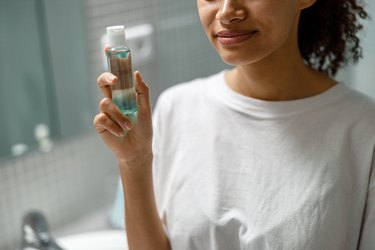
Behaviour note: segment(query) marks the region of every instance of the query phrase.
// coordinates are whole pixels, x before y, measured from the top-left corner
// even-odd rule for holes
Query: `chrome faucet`
[[[22,228],[23,235],[22,240],[22,245],[21,250],[65,250],[58,245],[52,237],[49,231],[49,227],[46,219],[44,215],[37,211],[33,211],[26,214],[23,219]]]

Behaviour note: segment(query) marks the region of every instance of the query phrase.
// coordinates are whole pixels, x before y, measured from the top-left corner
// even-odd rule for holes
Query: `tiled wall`
[[[40,210],[46,215],[53,230],[62,226],[78,218],[113,202],[114,192],[116,185],[118,171],[113,156],[94,133],[88,135],[84,135],[58,143],[52,152],[46,154],[34,152],[16,160],[2,162],[0,166],[0,250],[16,249],[19,244],[21,233],[21,223],[23,214],[32,209]]]
[[[363,48],[363,58],[359,62],[352,70],[351,81],[352,79],[351,85],[362,92],[375,98],[375,71],[373,70],[375,66],[375,49],[374,45],[375,39],[375,31],[374,27],[375,23],[375,1],[367,1],[367,10],[371,18],[371,20],[364,23],[365,30],[362,33],[363,35],[361,39]]]
[[[21,231],[20,226],[22,216],[28,209],[40,209],[47,215],[53,230],[86,214],[112,203],[116,191],[117,169],[114,157],[105,147],[99,138],[92,131],[91,133],[57,143],[55,149],[47,154],[33,153],[19,159],[4,162],[0,162],[0,250],[14,250],[19,244]],[[91,71],[92,93],[93,98],[92,105],[93,109],[97,110],[97,104],[102,95],[96,86],[96,79],[99,73],[103,71],[100,38],[105,31],[105,27],[110,25],[123,24],[128,27],[148,22],[154,26],[155,56],[154,60],[134,69],[142,72],[151,89],[151,96],[153,105],[162,90],[176,83],[189,80],[196,77],[209,75],[226,67],[220,60],[216,53],[210,46],[202,30],[196,11],[196,1],[184,0],[84,0],[86,23],[89,67]]]
[[[22,216],[24,212],[30,209],[40,209],[46,214],[53,229],[58,228],[90,212],[112,203],[116,188],[117,170],[114,158],[95,134],[92,132],[82,136],[65,140],[56,144],[55,149],[47,154],[33,153],[19,159],[0,162],[0,250],[16,249],[19,243],[21,231],[20,226]],[[162,90],[176,83],[189,80],[196,77],[209,75],[226,67],[220,60],[217,54],[209,44],[201,27],[196,11],[196,1],[190,0],[82,0],[85,4],[86,31],[89,67],[91,71],[92,93],[93,98],[92,106],[95,111],[101,94],[96,85],[96,79],[99,73],[103,71],[100,37],[105,31],[105,27],[110,25],[123,24],[128,27],[148,22],[154,26],[155,56],[154,60],[136,68],[142,72],[151,89],[151,95],[153,105]]]
[[[221,70],[226,67],[209,43],[201,27],[196,8],[196,1],[186,0],[109,0],[105,1],[93,0],[86,0],[87,6],[87,26],[89,42],[89,58],[93,76],[92,81],[94,82],[97,75],[103,71],[102,62],[102,49],[99,43],[92,43],[92,41],[99,41],[107,26],[121,24],[130,27],[143,23],[149,23],[153,25],[155,32],[154,31],[155,53],[154,60],[144,65],[134,68],[134,70],[140,70],[150,87],[151,93],[152,104],[155,104],[157,97],[162,90],[176,83],[190,80],[195,77],[206,76]],[[97,101],[102,95],[96,90]],[[111,4],[107,6],[104,2],[110,2]],[[133,57],[138,56],[133,53]]]

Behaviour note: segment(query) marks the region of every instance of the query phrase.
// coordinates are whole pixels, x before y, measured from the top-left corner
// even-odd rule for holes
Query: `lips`
[[[223,30],[216,33],[216,36],[219,42],[224,45],[231,45],[238,44],[251,38],[259,31],[255,30],[248,31],[236,30]]]

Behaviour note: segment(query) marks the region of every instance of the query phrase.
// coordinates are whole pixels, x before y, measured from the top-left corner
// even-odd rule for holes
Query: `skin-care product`
[[[124,26],[111,26],[107,28],[108,43],[109,47],[106,51],[107,58],[109,71],[113,74],[118,78],[117,82],[111,86],[112,96],[112,100],[114,104],[118,106],[122,113],[127,116],[130,120],[134,121],[136,118],[138,109],[136,99],[135,88],[134,88],[132,67],[131,58],[131,53],[130,49],[126,45],[125,30]]]

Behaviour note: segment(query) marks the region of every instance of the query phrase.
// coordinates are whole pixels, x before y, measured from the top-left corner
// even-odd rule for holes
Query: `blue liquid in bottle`
[[[133,76],[131,58],[131,53],[129,48],[124,45],[125,41],[125,35],[123,26],[114,26],[106,28],[109,36],[110,48],[106,52],[109,70],[112,74],[116,75],[118,79],[116,83],[111,86],[112,94],[112,100],[116,106],[118,106],[122,113],[126,115],[130,120],[135,121],[137,115],[138,109],[136,99],[136,95],[133,80]]]

